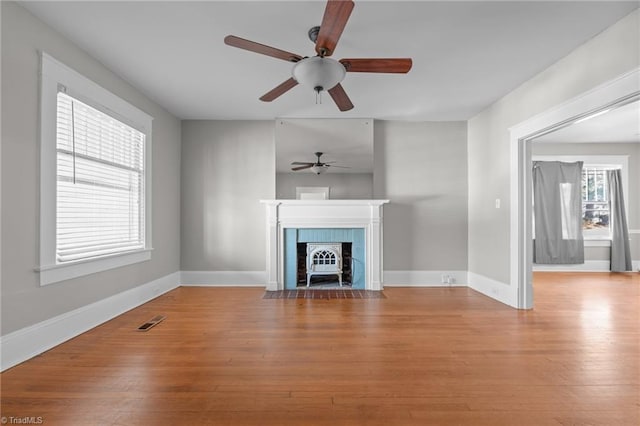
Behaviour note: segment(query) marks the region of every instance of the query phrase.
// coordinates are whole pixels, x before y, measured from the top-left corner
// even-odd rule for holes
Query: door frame
[[[518,309],[532,309],[534,300],[532,281],[533,246],[532,237],[532,187],[531,164],[531,145],[533,139],[572,124],[576,121],[602,111],[640,98],[640,67],[620,76],[510,128],[510,281],[517,289],[516,300]]]

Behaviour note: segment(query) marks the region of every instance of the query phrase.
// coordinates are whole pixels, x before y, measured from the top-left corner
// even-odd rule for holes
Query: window
[[[145,134],[108,115],[97,110],[60,91],[57,96],[57,162],[56,255],[57,262],[61,263],[144,248],[144,152]]]
[[[587,234],[610,236],[610,201],[608,191],[607,169],[613,168],[611,167],[584,166],[582,173],[582,209],[583,215],[582,220],[583,228],[583,232]]]
[[[151,195],[150,178],[151,128],[152,118],[145,113],[42,52],[41,83],[41,115],[40,238],[40,283],[44,285],[150,259],[151,243]]]
[[[582,221],[583,237],[587,246],[605,246],[610,244],[611,235],[610,222],[610,203],[608,191],[607,170],[622,169],[623,193],[628,200],[627,190],[628,186],[628,155],[532,155],[532,161],[555,161],[572,162],[583,161],[582,184]],[[535,238],[535,220],[533,231]]]

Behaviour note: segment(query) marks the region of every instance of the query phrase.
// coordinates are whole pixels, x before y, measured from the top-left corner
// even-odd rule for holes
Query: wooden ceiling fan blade
[[[280,59],[291,62],[297,62],[303,58],[302,56],[296,54],[272,47],[255,42],[231,35],[227,35],[224,40],[225,44],[234,47],[246,50]]]
[[[297,171],[310,168],[314,166],[314,164],[310,164],[310,165],[301,166],[292,168],[291,170],[293,171]]]
[[[290,78],[259,98],[262,101],[266,102],[270,102],[277,98],[289,90],[297,85],[299,83],[295,79]]]
[[[296,162],[292,162],[291,165],[313,165],[316,163],[308,162],[302,162],[294,161]]]
[[[354,106],[341,85],[342,84],[338,84],[328,91],[330,95],[340,110],[341,111],[346,111],[351,110]]]
[[[347,169],[352,167],[345,166],[331,165],[325,165],[328,167],[343,168]]]
[[[324,15],[316,41],[315,51],[321,56],[331,56],[333,53],[341,35],[346,25],[354,6],[353,1],[333,0],[329,0],[326,5]]]
[[[407,73],[412,67],[412,58],[358,58],[354,59],[346,58],[339,61],[345,68],[347,72],[359,72],[382,73]]]

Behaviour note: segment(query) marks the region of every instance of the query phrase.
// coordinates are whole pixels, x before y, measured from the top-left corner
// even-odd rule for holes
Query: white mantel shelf
[[[267,282],[266,289],[271,291],[284,289],[284,229],[289,228],[363,228],[365,232],[365,253],[366,258],[365,281],[365,290],[383,290],[382,278],[383,264],[382,246],[383,240],[383,220],[382,207],[390,200],[282,200],[260,200],[266,207],[267,230],[266,234],[267,264]]]

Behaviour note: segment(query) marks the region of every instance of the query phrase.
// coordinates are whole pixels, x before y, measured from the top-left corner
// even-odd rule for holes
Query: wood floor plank
[[[580,273],[535,273],[535,310],[517,311],[467,288],[388,288],[385,299],[263,299],[264,289],[181,287],[1,374],[1,411],[6,418],[40,417],[49,425],[334,425],[640,425],[640,274]],[[167,318],[145,333],[135,329],[158,314]]]

